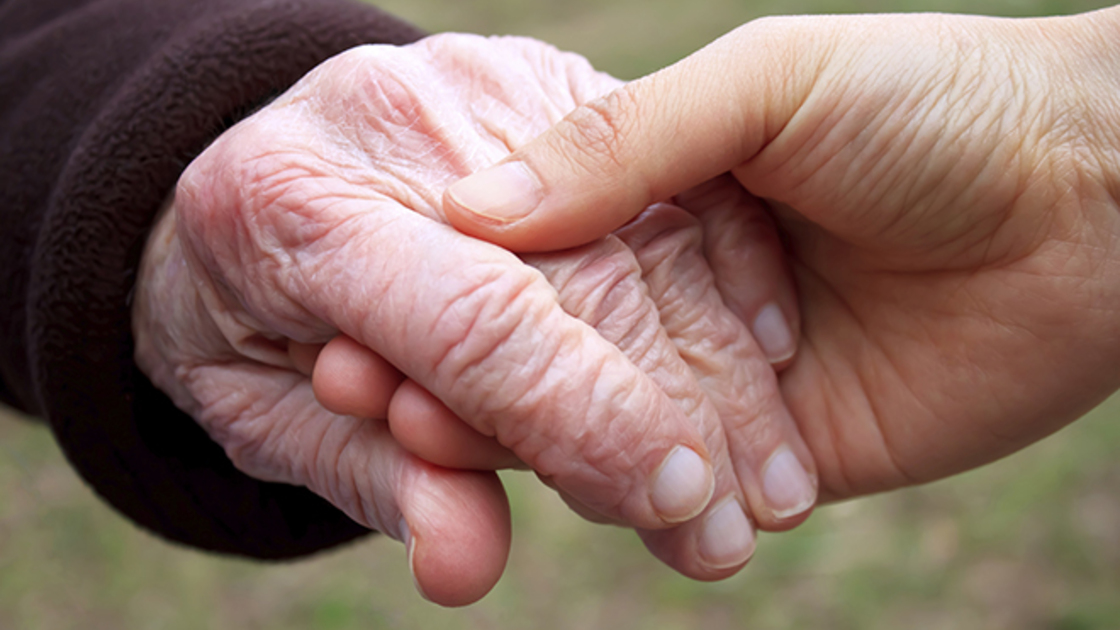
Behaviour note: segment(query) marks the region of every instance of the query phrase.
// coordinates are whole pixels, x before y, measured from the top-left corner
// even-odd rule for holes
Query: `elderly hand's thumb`
[[[763,20],[746,25],[678,63],[577,108],[562,121],[501,162],[451,185],[443,199],[447,218],[460,231],[519,252],[556,250],[583,244],[612,232],[650,205],[706,181],[749,160],[783,127],[813,80],[797,70],[812,55],[791,52],[800,39],[802,49],[807,41],[796,34],[802,29],[795,21]]]

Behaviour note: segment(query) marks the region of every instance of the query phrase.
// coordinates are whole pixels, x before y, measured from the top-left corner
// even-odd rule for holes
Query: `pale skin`
[[[496,167],[453,185],[445,199],[447,217],[459,230],[522,252],[571,246],[610,231],[657,199],[689,200],[705,182],[728,171],[751,196],[765,203],[789,241],[802,315],[799,355],[780,376],[782,393],[817,463],[822,501],[846,498],[937,479],[1005,456],[1075,420],[1120,385],[1120,8],[1076,16],[1026,20],[939,15],[772,18],[749,23],[675,65],[620,89],[579,109]]]
[[[588,519],[634,526],[654,553],[681,572],[700,579],[719,579],[738,571],[754,550],[754,528],[788,529],[805,519],[817,496],[814,464],[781,397],[774,368],[788,364],[796,343],[798,310],[774,226],[756,203],[735,194],[650,207],[641,218],[614,234],[566,252],[520,258],[447,227],[439,200],[449,184],[510,154],[579,105],[620,85],[579,58],[529,40],[442,35],[408,47],[363,47],[326,62],[281,97],[227,132],[190,165],[148,242],[138,279],[133,313],[138,365],[209,432],[241,470],[257,478],[306,486],[358,521],[407,543],[413,577],[424,595],[444,605],[468,604],[484,594],[501,574],[509,544],[508,508],[498,479],[488,469],[507,464],[530,466]],[[778,310],[787,336],[763,349],[751,333],[760,312]],[[463,437],[447,454],[458,469],[436,466],[408,450],[447,465],[425,434]]]

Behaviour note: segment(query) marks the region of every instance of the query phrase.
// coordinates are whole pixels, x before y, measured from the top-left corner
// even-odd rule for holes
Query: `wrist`
[[[1076,211],[1082,219],[1097,221],[1101,216],[1087,210],[1107,206],[1115,213],[1120,195],[1120,6],[1076,15],[1012,21],[1015,26],[1011,52],[1017,61],[1018,75],[1011,77],[1014,91],[1033,106],[1031,116],[1021,116],[1018,132],[1024,137],[1024,146],[1038,149],[1022,155],[1026,167],[1047,182],[1050,193],[1058,196],[1053,207]]]
[[[1092,290],[1091,307],[1078,323],[1096,336],[1103,361],[1100,371],[1112,376],[1101,392],[1110,393],[1120,385],[1117,369],[1120,364],[1120,287],[1114,280],[1120,273],[1120,5],[1071,17],[1054,19],[1060,26],[1060,35],[1054,39],[1062,54],[1054,55],[1061,63],[1052,86],[1057,103],[1067,120],[1065,151],[1070,157],[1067,168],[1055,170],[1055,176],[1069,183],[1065,206],[1076,210],[1074,227],[1066,230],[1068,242],[1078,244],[1076,266],[1065,262],[1066,269],[1081,268],[1086,275],[1083,289]]]
[[[1083,25],[1086,32],[1083,56],[1087,58],[1086,65],[1093,70],[1087,83],[1091,86],[1089,108],[1094,123],[1091,127],[1090,147],[1102,170],[1101,176],[1114,206],[1120,195],[1120,5],[1077,16],[1078,25]]]

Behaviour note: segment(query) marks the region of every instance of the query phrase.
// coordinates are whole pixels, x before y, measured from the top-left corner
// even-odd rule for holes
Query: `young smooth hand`
[[[447,217],[459,230],[522,252],[570,247],[612,231],[653,202],[674,198],[687,207],[715,177],[728,172],[769,210],[788,239],[802,309],[801,345],[794,363],[780,376],[783,394],[819,468],[822,499],[849,497],[937,479],[1002,457],[1073,421],[1120,385],[1120,8],[1077,16],[1020,20],[942,15],[846,16],[763,19],[743,26],[679,63],[589,103],[495,167],[454,184],[444,200]]]

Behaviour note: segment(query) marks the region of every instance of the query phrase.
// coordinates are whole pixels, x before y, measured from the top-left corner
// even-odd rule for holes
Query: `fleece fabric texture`
[[[237,471],[214,442],[145,378],[132,361],[129,296],[146,232],[184,167],[219,133],[332,55],[362,43],[405,44],[421,38],[422,32],[374,8],[344,0],[0,0],[0,400],[47,421],[70,463],[99,495],[135,522],[171,540],[210,550],[273,559],[299,556],[355,538],[367,531],[305,488],[256,481]]]

